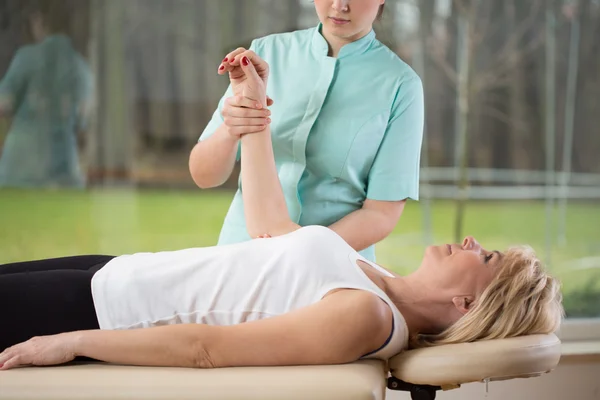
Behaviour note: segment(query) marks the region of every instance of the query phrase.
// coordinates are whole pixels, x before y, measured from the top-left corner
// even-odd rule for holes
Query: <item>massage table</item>
[[[405,351],[385,363],[377,360],[364,360],[342,365],[316,366],[258,367],[211,369],[199,369],[124,366],[99,363],[74,363],[60,366],[23,368],[0,372],[0,399],[120,400],[124,399],[181,400],[239,400],[243,399],[268,400],[274,399],[305,400],[311,399],[344,400],[384,400],[386,389],[408,391],[413,400],[434,400],[437,391],[455,389],[467,383],[539,376],[552,370],[557,366],[560,358],[560,340],[551,334],[443,346]]]

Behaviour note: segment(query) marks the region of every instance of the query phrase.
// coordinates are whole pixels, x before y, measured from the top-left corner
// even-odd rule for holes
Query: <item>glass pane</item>
[[[79,254],[122,254],[215,245],[238,182],[239,164],[221,189],[200,190],[190,177],[188,158],[228,86],[228,78],[217,75],[217,66],[228,52],[266,35],[316,27],[318,20],[312,2],[301,0],[0,0],[0,197],[0,263]],[[530,244],[563,284],[567,317],[600,317],[600,137],[598,133],[600,97],[600,3],[591,0],[555,2],[510,0],[506,1],[481,0],[466,8],[451,0],[423,1],[387,0],[383,17],[375,26],[378,38],[417,72],[425,86],[426,132],[420,163],[420,202],[410,201],[394,231],[376,246],[377,262],[403,274],[418,268],[426,245],[459,241],[466,235],[474,235],[486,248],[502,250],[514,244]],[[456,217],[460,206],[464,217]]]

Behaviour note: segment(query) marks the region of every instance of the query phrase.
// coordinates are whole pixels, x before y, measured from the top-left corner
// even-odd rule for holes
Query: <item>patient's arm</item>
[[[252,238],[266,233],[272,236],[281,235],[295,230],[300,226],[291,220],[275,164],[271,138],[270,128],[267,124],[264,131],[242,136],[241,141],[241,174],[242,192],[247,230]],[[257,74],[252,63],[241,66],[246,74],[248,91],[243,95],[260,102],[265,109],[267,105],[267,99],[263,80]]]
[[[290,218],[274,160],[270,128],[267,128],[262,132],[244,136],[241,140],[241,170],[242,192],[247,229],[250,236],[255,237],[267,233],[272,236],[282,235],[297,229],[299,225],[293,222]]]
[[[207,368],[237,366],[272,366],[322,364],[333,364],[351,362],[380,347],[390,334],[393,318],[389,307],[373,294],[355,290],[345,290],[330,295],[313,305],[277,317],[230,326],[213,326],[197,324],[174,325],[152,328],[128,330],[100,330],[82,331],[36,338],[13,347],[0,355],[0,369],[8,369],[23,365],[50,365],[68,362],[78,355],[113,363],[146,366],[166,366]]]
[[[390,334],[392,317],[388,307],[372,294],[360,291],[342,291],[331,295],[314,305],[277,317],[230,326],[181,325],[126,331],[102,331],[80,332],[76,354],[110,362],[140,365],[161,365],[205,368],[239,366],[267,366],[309,364],[325,364],[351,362],[380,347]]]

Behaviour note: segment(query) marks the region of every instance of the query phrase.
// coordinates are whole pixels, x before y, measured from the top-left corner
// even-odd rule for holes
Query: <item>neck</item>
[[[386,279],[386,293],[394,303],[404,318],[411,336],[420,333],[437,333],[443,330],[443,322],[438,317],[443,311],[439,310],[439,306],[429,299],[426,292],[422,290],[419,284],[410,275]]]
[[[371,28],[367,29],[356,34],[348,37],[343,37],[335,36],[324,27],[322,29],[322,35],[325,39],[328,44],[329,50],[328,55],[335,58],[338,56],[343,46],[361,39],[368,34],[371,30]]]

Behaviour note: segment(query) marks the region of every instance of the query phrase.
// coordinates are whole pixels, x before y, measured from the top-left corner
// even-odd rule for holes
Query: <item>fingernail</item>
[[[261,109],[262,108],[262,104],[258,103],[256,103],[255,106],[255,108]]]
[[[241,63],[245,66],[247,66],[249,63],[249,61],[247,57],[245,56],[244,56],[241,61],[243,62]]]
[[[223,59],[223,62],[228,62],[228,58],[227,57]]]
[[[225,68],[222,64],[219,68],[219,70],[223,70]]]

